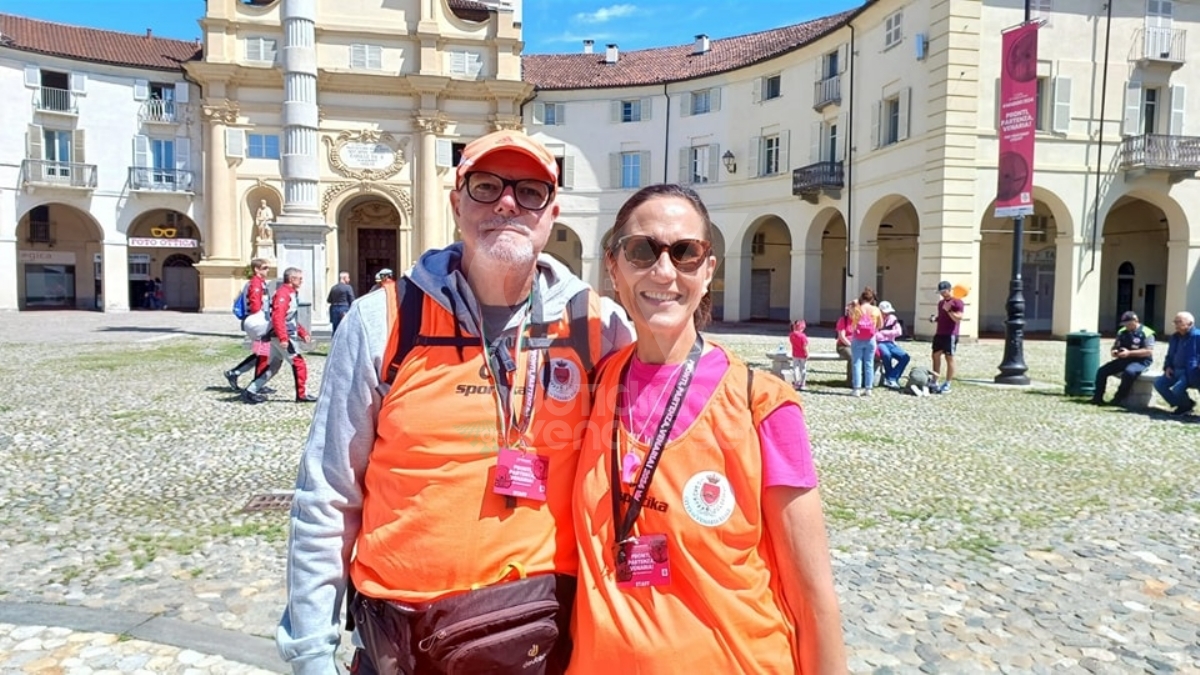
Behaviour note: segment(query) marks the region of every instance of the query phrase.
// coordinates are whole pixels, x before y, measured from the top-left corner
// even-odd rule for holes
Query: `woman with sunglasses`
[[[798,397],[783,381],[760,373],[755,377],[731,352],[704,339],[699,332],[709,318],[711,301],[708,291],[717,263],[711,249],[713,223],[696,192],[676,185],[654,185],[636,192],[619,210],[604,261],[615,289],[637,330],[637,342],[611,356],[599,369],[591,416],[582,444],[573,511],[581,558],[571,673],[843,673],[847,665],[816,476]]]

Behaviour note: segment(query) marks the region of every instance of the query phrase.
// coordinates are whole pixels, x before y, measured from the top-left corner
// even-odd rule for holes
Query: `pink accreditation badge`
[[[666,536],[662,534],[648,534],[631,538],[620,545],[618,551],[616,572],[618,587],[625,590],[653,586],[664,586],[670,584],[669,548]]]
[[[493,489],[495,493],[506,496],[542,501],[547,500],[547,484],[549,461],[547,457],[511,448],[500,448],[498,455],[498,460]]]

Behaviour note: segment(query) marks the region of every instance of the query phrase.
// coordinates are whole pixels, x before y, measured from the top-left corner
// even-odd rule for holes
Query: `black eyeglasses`
[[[647,235],[627,235],[619,239],[613,247],[614,254],[617,250],[621,250],[625,258],[634,268],[645,269],[653,267],[664,252],[668,253],[669,258],[677,270],[686,273],[694,272],[704,264],[710,255],[711,243],[696,239],[681,239],[667,244]]]
[[[507,187],[512,187],[515,201],[522,208],[533,211],[544,209],[554,196],[555,188],[553,184],[542,180],[532,179],[509,180],[489,172],[475,171],[466,174],[463,182],[469,196],[478,203],[489,204],[497,202],[502,196]]]

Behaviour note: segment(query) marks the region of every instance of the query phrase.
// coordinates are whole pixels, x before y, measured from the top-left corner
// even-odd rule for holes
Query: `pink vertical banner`
[[[1038,23],[1030,22],[1009,30],[1002,35],[1002,55],[999,104],[1000,110],[998,176],[995,217],[1030,216],[1034,211],[1032,197],[1035,135],[1037,107],[1037,81]]]

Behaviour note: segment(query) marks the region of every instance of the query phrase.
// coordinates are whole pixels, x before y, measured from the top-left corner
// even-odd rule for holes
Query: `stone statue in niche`
[[[272,241],[272,233],[270,225],[275,219],[275,214],[265,199],[260,201],[260,206],[255,215],[256,237],[257,241],[261,243]]]

